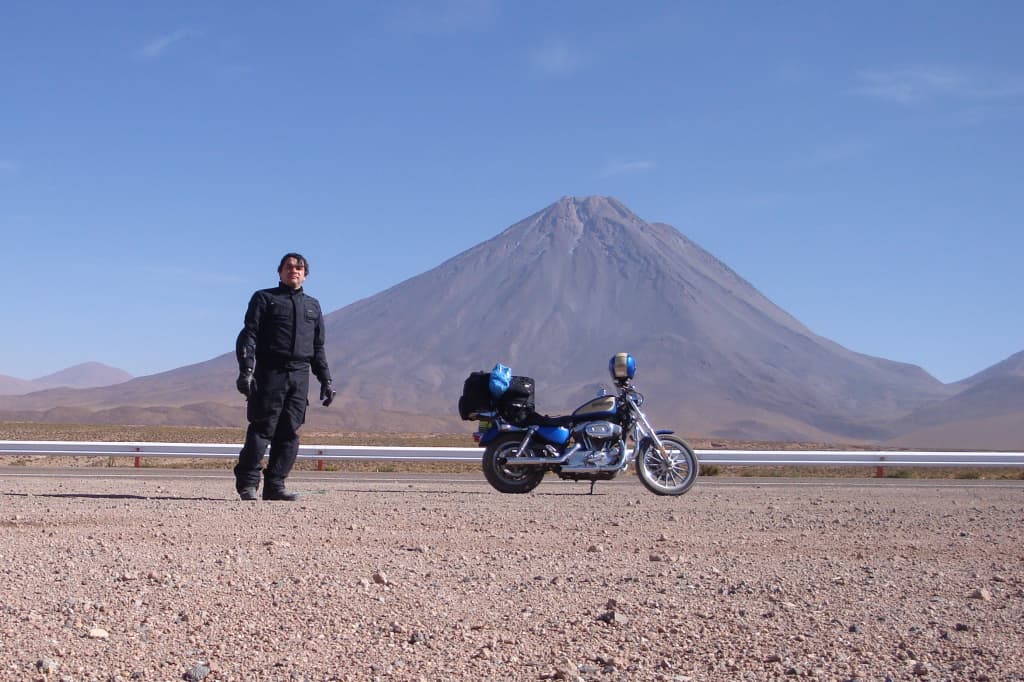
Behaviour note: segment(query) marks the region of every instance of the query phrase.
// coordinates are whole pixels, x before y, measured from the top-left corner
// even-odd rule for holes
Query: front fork
[[[644,414],[635,403],[630,396],[626,395],[625,399],[629,405],[639,424],[637,430],[643,432],[646,438],[650,438],[657,448],[663,458],[668,459],[668,453],[661,441],[658,434],[668,434],[673,432],[670,430],[664,430],[656,431],[652,426]],[[638,451],[641,444],[641,440],[637,438],[635,433],[634,438]]]

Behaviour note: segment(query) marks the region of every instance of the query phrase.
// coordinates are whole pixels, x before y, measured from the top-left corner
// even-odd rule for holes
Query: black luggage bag
[[[525,424],[530,415],[534,413],[535,403],[535,386],[533,378],[522,376],[512,376],[509,388],[497,401],[497,410],[501,417],[512,424],[521,426]]]
[[[469,421],[476,420],[479,412],[494,410],[489,388],[490,372],[484,371],[473,371],[464,382],[463,393],[458,402],[458,408],[461,419]]]

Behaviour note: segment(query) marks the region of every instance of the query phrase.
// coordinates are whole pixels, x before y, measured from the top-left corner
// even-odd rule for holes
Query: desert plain
[[[501,495],[474,472],[397,472],[295,471],[288,484],[302,494],[298,503],[238,501],[229,470],[38,466],[0,465],[0,570],[5,588],[0,597],[0,679],[81,681],[146,680],[798,680],[1024,680],[1024,481],[1012,480],[801,479],[706,477],[683,497],[650,495],[631,474],[595,487],[548,478],[529,495]]]

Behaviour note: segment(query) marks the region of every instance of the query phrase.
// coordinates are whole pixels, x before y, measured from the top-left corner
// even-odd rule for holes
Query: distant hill
[[[970,447],[969,443],[986,443],[988,448],[1009,450],[1024,448],[1024,352],[1020,352],[985,370],[956,384],[961,390],[951,397],[922,407],[888,425],[888,430],[899,434],[890,442],[931,448]]]
[[[953,385],[960,388],[968,388],[976,386],[994,378],[1019,377],[1024,377],[1024,351],[1021,351],[998,363]]]
[[[17,395],[30,392],[33,390],[31,382],[21,379],[5,375],[0,375],[0,395]]]
[[[114,385],[133,379],[132,375],[123,370],[96,362],[85,362],[33,380],[26,380],[0,375],[0,395],[19,395],[55,387],[88,388]]]
[[[750,283],[668,224],[645,222],[616,200],[608,197],[566,197],[430,270],[327,315],[328,355],[340,396],[329,410],[312,403],[307,420],[312,427],[367,431],[454,431],[471,429],[454,414],[464,378],[472,370],[490,368],[499,361],[536,380],[538,411],[554,414],[568,412],[608,381],[607,362],[614,352],[630,351],[638,360],[637,383],[648,399],[644,409],[657,425],[692,436],[761,440],[883,442],[946,422],[928,422],[930,411],[988,380],[979,373],[975,384],[945,385],[916,366],[857,353],[816,334],[758,292]],[[14,398],[0,398],[0,412],[51,420],[74,409],[79,421],[134,419],[142,423],[240,425],[244,401],[234,390],[235,360],[230,352],[205,362],[103,388],[82,390],[56,389]],[[971,432],[959,440],[951,435],[947,447],[985,447],[998,434]],[[978,403],[979,416],[999,416],[995,398],[987,409]]]

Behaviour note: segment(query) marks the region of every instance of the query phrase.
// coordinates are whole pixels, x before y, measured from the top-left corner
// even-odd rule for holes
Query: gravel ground
[[[235,498],[230,473],[53,471],[10,467],[0,470],[0,571],[0,679],[13,680],[564,680],[1024,680],[1024,482],[702,480],[681,499],[648,494],[632,476],[595,487],[547,479],[532,495],[502,496],[473,475],[375,475],[302,472],[288,481],[304,497],[298,502],[241,502]]]

